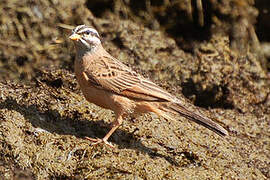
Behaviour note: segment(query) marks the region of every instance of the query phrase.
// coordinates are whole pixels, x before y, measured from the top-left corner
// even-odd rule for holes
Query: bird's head
[[[75,44],[76,48],[91,50],[92,50],[96,47],[101,44],[100,36],[99,36],[98,32],[94,29],[85,25],[80,25],[78,26],[72,30],[72,34],[69,37],[69,39],[73,40]]]

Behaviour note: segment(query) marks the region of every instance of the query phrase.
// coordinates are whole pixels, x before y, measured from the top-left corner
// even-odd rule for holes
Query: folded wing
[[[120,62],[116,59],[110,56],[101,56],[99,61],[95,61],[95,66],[90,66],[84,71],[84,74],[90,82],[98,88],[100,88],[117,93],[117,94],[136,99],[140,100],[149,101],[174,101],[177,99],[165,90],[164,90],[154,83],[144,78],[139,75],[134,71],[127,66]],[[91,68],[95,67],[95,69]]]

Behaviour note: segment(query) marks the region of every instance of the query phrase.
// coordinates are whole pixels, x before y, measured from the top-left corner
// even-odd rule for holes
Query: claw
[[[99,138],[94,138],[86,137],[84,138],[92,142],[96,142],[100,140]]]
[[[87,140],[94,142],[92,145],[96,145],[102,143],[103,143],[108,146],[112,148],[114,148],[114,146],[106,140],[104,139],[95,138],[85,137]]]

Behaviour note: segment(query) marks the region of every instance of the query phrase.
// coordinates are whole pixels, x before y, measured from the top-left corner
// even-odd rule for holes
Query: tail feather
[[[159,107],[161,111],[169,112],[174,114],[177,113],[186,118],[211,130],[221,136],[225,136],[228,135],[228,132],[221,126],[207,117],[203,115],[197,111],[191,112],[193,111],[188,110],[183,106],[181,104],[171,103],[170,104],[166,103],[164,104],[163,104]],[[167,119],[170,119],[168,115],[169,114],[163,113],[160,115]]]

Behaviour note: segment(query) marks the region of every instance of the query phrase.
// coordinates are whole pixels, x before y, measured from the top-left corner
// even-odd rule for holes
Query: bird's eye
[[[86,36],[87,35],[91,34],[91,32],[92,31],[88,30],[86,31],[85,32]]]

